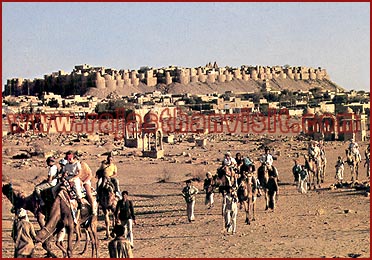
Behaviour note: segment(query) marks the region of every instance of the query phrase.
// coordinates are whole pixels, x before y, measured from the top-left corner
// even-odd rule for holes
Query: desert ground
[[[48,154],[54,154],[59,160],[67,150],[79,151],[81,155],[80,159],[88,163],[94,172],[105,158],[107,152],[114,151],[119,174],[120,189],[129,191],[130,200],[134,201],[137,223],[134,227],[134,256],[141,258],[285,258],[295,258],[370,257],[370,197],[364,192],[351,187],[335,189],[329,188],[335,181],[335,163],[339,155],[343,156],[348,143],[336,141],[324,142],[328,161],[325,181],[320,189],[312,190],[302,195],[293,184],[292,168],[294,159],[298,156],[301,163],[305,163],[301,154],[306,153],[307,139],[296,134],[283,134],[279,132],[268,134],[263,133],[207,134],[202,137],[208,139],[204,147],[195,145],[191,134],[175,135],[176,144],[164,143],[165,157],[161,159],[142,158],[140,149],[123,147],[123,140],[114,140],[113,136],[103,134],[85,137],[69,135],[37,135],[9,136],[3,137],[2,180],[3,184],[11,181],[16,189],[23,191],[25,195],[31,194],[35,185],[41,182],[47,175],[45,159]],[[236,235],[227,234],[223,228],[223,219],[221,215],[221,195],[215,193],[215,207],[208,209],[204,204],[205,192],[201,189],[207,171],[216,172],[226,151],[230,151],[234,156],[237,151],[254,159],[257,168],[259,155],[263,153],[262,145],[267,145],[274,151],[275,161],[280,177],[278,202],[275,211],[264,211],[264,197],[258,198],[256,206],[256,220],[249,225],[244,224],[245,213],[239,210]],[[2,200],[2,257],[10,259],[13,255],[13,242],[10,235],[12,222],[11,205],[8,199],[3,195]],[[196,198],[195,215],[196,221],[189,223],[186,216],[186,205],[180,193],[187,179],[200,178],[193,183],[200,191]],[[102,212],[99,217],[98,234],[100,240],[99,257],[108,257],[108,240],[104,240],[105,234]],[[364,151],[368,144],[367,140],[359,143],[363,161],[359,169],[359,182],[368,181],[364,165]],[[32,150],[34,156],[26,159],[13,159],[13,156]],[[35,250],[35,257],[43,257],[45,252],[39,243]],[[78,255],[85,243],[81,243],[74,257],[90,257],[89,251],[82,256]],[[350,169],[345,166],[345,180],[350,181]],[[40,230],[34,217],[29,214],[35,229]],[[53,245],[54,252],[62,256],[59,250]]]

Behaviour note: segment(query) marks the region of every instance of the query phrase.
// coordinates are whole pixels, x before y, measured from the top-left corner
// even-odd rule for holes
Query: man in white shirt
[[[226,152],[223,161],[223,166],[227,166],[228,168],[226,171],[226,176],[228,180],[229,184],[229,186],[231,186],[235,188],[237,187],[237,181],[236,183],[237,177],[234,175],[236,175],[237,169],[237,163],[235,159],[231,156],[231,152]]]
[[[359,150],[359,145],[356,143],[354,139],[352,139],[350,140],[349,149],[352,154],[357,156],[357,160],[360,161],[361,161],[361,156]]]
[[[224,198],[223,205],[223,215],[225,222],[225,227],[227,232],[234,234],[236,233],[236,225],[237,221],[238,207],[237,203],[238,201],[237,197],[236,192],[234,192],[232,187],[230,187],[229,191]]]
[[[223,164],[224,166],[228,166],[232,168],[236,168],[237,167],[237,163],[235,159],[235,158],[232,157],[230,152],[226,152],[225,155],[224,159],[223,160]]]
[[[40,201],[40,206],[44,206],[45,204],[41,196],[41,191],[47,189],[51,187],[53,187],[57,184],[58,170],[57,166],[53,163],[55,163],[55,159],[52,157],[48,157],[46,161],[47,165],[48,172],[48,176],[46,180],[45,180],[41,183],[35,187],[35,194],[36,192],[38,198]]]
[[[81,200],[83,196],[82,193],[81,188],[82,184],[80,179],[78,175],[82,168],[80,162],[77,158],[77,156],[72,152],[70,151],[66,153],[66,159],[68,162],[65,167],[65,174],[67,175],[66,179],[71,183],[73,183],[73,187],[76,194],[79,207],[81,207]]]
[[[271,154],[270,153],[269,154],[270,150],[268,147],[265,147],[265,154],[261,157],[260,161],[262,164],[266,164],[268,166],[272,166],[273,162],[273,158]]]

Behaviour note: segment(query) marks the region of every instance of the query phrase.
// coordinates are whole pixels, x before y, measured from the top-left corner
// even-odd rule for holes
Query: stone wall
[[[151,87],[153,87],[160,83],[168,85],[177,82],[186,85],[190,83],[200,82],[204,83],[227,82],[237,79],[247,81],[250,79],[263,82],[275,78],[289,78],[297,81],[302,80],[319,80],[330,79],[325,69],[320,68],[268,66],[246,66],[244,65],[239,68],[233,68],[229,67],[219,68],[215,62],[204,67],[192,68],[171,67],[158,69],[148,68],[137,70],[122,70],[106,69],[102,67],[92,67],[86,64],[76,66],[70,75],[62,71],[54,72],[49,75],[45,75],[44,79],[26,80],[19,78],[8,79],[5,88],[4,95],[29,95],[40,94],[45,91],[63,95],[78,94],[83,94],[89,88],[107,89],[111,91],[129,86],[137,86],[141,83]]]

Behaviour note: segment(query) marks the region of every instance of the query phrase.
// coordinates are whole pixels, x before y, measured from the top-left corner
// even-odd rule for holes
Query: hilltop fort
[[[250,91],[254,92],[286,89],[294,91],[299,90],[308,90],[315,87],[338,92],[344,90],[331,81],[326,69],[320,68],[295,67],[285,66],[249,66],[243,65],[239,68],[227,67],[219,67],[216,62],[195,68],[186,68],[171,66],[164,68],[158,68],[142,67],[138,70],[123,69],[119,70],[101,67],[93,67],[86,64],[76,66],[70,74],[61,70],[47,75],[42,79],[26,79],[18,78],[8,79],[3,94],[16,96],[23,95],[38,95],[44,92],[52,92],[64,96],[76,94],[83,95],[91,95],[102,97],[113,91],[121,95],[129,95],[136,92],[141,93],[157,90],[167,93],[180,93],[203,94],[214,92],[223,93],[227,91],[245,92]]]

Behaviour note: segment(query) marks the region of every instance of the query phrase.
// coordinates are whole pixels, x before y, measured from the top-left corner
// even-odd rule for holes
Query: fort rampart
[[[190,83],[200,82],[204,83],[227,82],[233,81],[234,79],[246,81],[251,80],[263,82],[276,78],[289,78],[293,80],[317,80],[330,79],[325,69],[317,68],[278,66],[271,67],[267,66],[249,66],[243,65],[239,68],[225,67],[220,67],[215,63],[213,64],[209,63],[205,66],[201,66],[196,68],[186,68],[171,66],[164,68],[155,69],[147,67],[142,67],[138,70],[118,70],[101,67],[92,67],[86,64],[76,66],[70,74],[60,71],[45,75],[43,79],[34,79],[34,80],[18,78],[8,79],[5,88],[4,95],[32,95],[46,91],[50,91],[60,95],[79,94],[83,94],[90,88],[106,89],[112,91],[129,86],[137,86],[141,83],[151,87],[160,84],[170,85],[177,82],[186,85]]]

